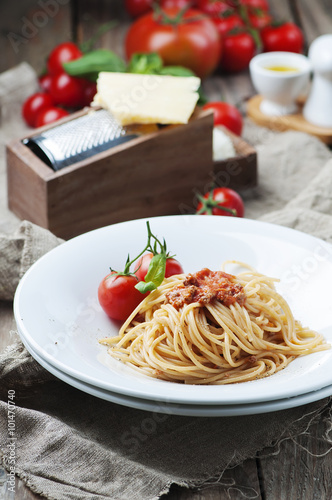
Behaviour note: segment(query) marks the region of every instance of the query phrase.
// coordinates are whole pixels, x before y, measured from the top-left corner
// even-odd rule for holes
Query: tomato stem
[[[196,195],[199,200],[202,204],[202,208],[198,211],[197,210],[197,215],[203,214],[207,213],[209,215],[213,215],[213,209],[216,208],[232,214],[232,215],[236,217],[237,213],[236,209],[232,209],[224,206],[223,207],[222,202],[218,202],[218,201],[213,199],[213,194],[210,190],[208,198],[205,198],[205,197],[198,193]]]

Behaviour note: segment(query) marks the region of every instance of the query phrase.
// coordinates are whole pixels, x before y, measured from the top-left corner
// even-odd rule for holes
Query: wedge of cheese
[[[109,110],[121,125],[159,123],[157,124],[183,124],[187,123],[195,108],[199,97],[198,91],[201,81],[196,77],[180,77],[123,73],[100,72],[97,82],[97,91],[93,104]]]

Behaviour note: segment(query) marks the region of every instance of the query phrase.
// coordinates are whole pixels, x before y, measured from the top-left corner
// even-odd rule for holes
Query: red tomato
[[[47,108],[43,110],[38,114],[36,122],[36,127],[40,127],[54,122],[64,117],[69,115],[68,111],[65,110],[61,108],[52,106],[54,107]]]
[[[262,11],[261,12],[260,14],[249,14],[249,19],[251,26],[259,30],[263,29],[265,27],[270,25],[271,24],[273,19],[271,15],[266,12]]]
[[[46,75],[43,75],[38,78],[39,84],[39,85],[44,92],[49,93],[51,83],[52,79],[52,76],[48,74],[44,74]]]
[[[142,256],[135,264],[135,268],[139,268],[135,273],[139,281],[143,281],[147,273],[153,254],[151,253],[147,253]],[[165,278],[167,278],[173,275],[180,274],[184,273],[183,269],[180,263],[176,259],[172,258],[168,258],[166,261]]]
[[[229,72],[238,72],[248,67],[250,61],[255,54],[256,48],[255,43],[251,35],[244,32],[243,33],[233,34],[234,35],[228,34],[223,40],[223,50],[220,65],[222,70]]]
[[[260,10],[267,11],[265,12],[269,11],[269,5],[267,0],[242,0],[239,2],[243,5],[246,5],[249,9],[251,11]]]
[[[220,16],[211,18],[217,28],[219,33],[222,38],[232,30],[236,28],[244,27],[244,23],[240,16],[236,14],[224,17]]]
[[[279,26],[270,26],[266,27],[261,31],[261,35],[263,46],[263,51],[267,52],[274,51],[285,51],[299,53],[303,52],[303,43],[304,41],[303,34],[300,28],[293,23],[288,22]]]
[[[194,4],[194,2],[190,0],[161,0],[160,3],[161,7],[164,9],[174,8],[183,9],[187,7],[192,7]]]
[[[242,199],[238,193],[233,190],[228,188],[223,187],[221,188],[214,188],[211,192],[207,192],[204,196],[204,202],[201,201],[198,203],[196,212],[204,215],[208,214],[212,215],[231,216],[244,217],[244,204]],[[222,206],[223,207],[230,211],[223,210]]]
[[[240,136],[242,132],[243,122],[242,115],[236,107],[226,102],[211,102],[204,105],[202,109],[212,109],[214,113],[214,125],[222,125],[226,127],[234,133]]]
[[[50,108],[54,105],[52,98],[48,94],[39,92],[34,94],[28,98],[26,100],[23,105],[22,110],[22,114],[24,119],[29,126],[34,127],[36,126],[36,122],[38,115],[42,110]]]
[[[91,103],[94,97],[97,92],[97,86],[95,82],[87,81],[85,81],[83,85],[83,99],[81,105],[84,106],[89,106]]]
[[[175,25],[175,19],[180,9],[167,9],[159,16],[154,13],[145,15],[134,22],[129,29],[125,40],[126,53],[128,60],[135,52],[158,52],[166,65],[179,65],[189,68],[200,77],[204,78],[213,72],[217,65],[220,58],[221,44],[218,32],[213,22],[198,10],[190,9],[183,14],[182,20]],[[168,19],[174,20],[173,25]]]
[[[51,83],[50,90],[50,94],[55,104],[62,105],[71,108],[75,108],[80,106],[84,98],[84,82],[83,80],[69,75],[65,73],[61,73],[54,76]]]
[[[133,17],[138,17],[143,15],[149,12],[152,8],[153,0],[125,0],[125,7],[128,13]]]
[[[55,47],[51,52],[48,59],[47,64],[48,71],[50,75],[55,75],[63,72],[64,70],[62,64],[82,57],[83,54],[79,48],[74,43],[70,42],[65,42]]]
[[[199,9],[210,16],[214,17],[224,13],[225,12],[230,10],[230,7],[225,1],[221,0],[197,0],[196,4]]]
[[[130,275],[122,276],[112,272],[103,279],[100,284],[98,290],[98,299],[101,306],[108,316],[113,319],[123,321],[128,318],[128,317],[144,298],[146,294],[140,293],[135,287],[139,280],[134,276]]]

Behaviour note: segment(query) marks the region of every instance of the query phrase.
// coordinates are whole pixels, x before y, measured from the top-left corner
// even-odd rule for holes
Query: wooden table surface
[[[173,486],[169,494],[162,496],[163,500],[241,500],[245,498],[267,500],[330,500],[332,496],[332,454],[322,438],[325,427],[322,419],[312,427],[311,431],[295,438],[282,441],[272,455],[269,450],[263,450],[256,457],[231,470],[227,470],[218,483],[199,491],[190,490]],[[39,73],[43,68],[46,55],[56,43],[70,39],[80,41],[88,39],[99,25],[113,19],[118,21],[115,27],[100,39],[99,46],[111,48],[123,56],[123,38],[130,20],[124,11],[123,2],[118,0],[101,1],[73,0],[69,3],[63,2],[56,13],[49,17],[46,24],[37,28],[33,36],[24,42],[24,18],[33,21],[40,8],[35,0],[22,0],[11,7],[12,2],[0,2],[0,32],[5,41],[6,50],[1,53],[0,72],[14,66],[22,61],[28,61]],[[319,35],[332,32],[332,0],[269,0],[272,13],[279,19],[294,20],[303,28],[306,39],[306,47]],[[214,76],[204,83],[205,90],[210,100],[221,98],[238,105],[243,111],[246,100],[254,94],[247,72],[234,76]],[[0,303],[0,353],[11,341],[9,332],[15,328],[12,312],[12,303]],[[21,480],[17,480],[15,500],[29,500],[41,498],[30,491]],[[5,488],[5,472],[0,466],[0,499],[11,500],[14,496]],[[14,48],[8,36],[10,32],[23,36],[20,44]]]

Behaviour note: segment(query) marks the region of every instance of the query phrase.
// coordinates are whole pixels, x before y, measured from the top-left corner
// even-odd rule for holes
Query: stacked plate
[[[99,306],[97,296],[98,285],[110,268],[122,270],[128,254],[137,255],[146,244],[146,220],[136,220],[102,228],[72,239],[49,252],[35,263],[25,275],[18,286],[14,301],[14,314],[22,341],[35,359],[50,372],[63,381],[89,394],[122,405],[150,411],[189,416],[233,416],[269,412],[302,405],[332,395],[332,349],[297,358],[285,369],[265,379],[222,386],[201,386],[177,384],[147,377],[109,356],[106,347],[98,342],[100,338],[118,334],[119,324],[110,320]],[[321,332],[328,342],[332,343],[332,318],[330,300],[332,277],[332,246],[320,240],[300,232],[274,225],[241,218],[193,215],[150,218],[152,233],[166,240],[169,249],[183,265],[185,272],[194,272],[206,267],[217,271],[224,260],[235,260],[248,263],[264,274],[281,279],[276,287],[288,302],[295,317],[304,325]]]

